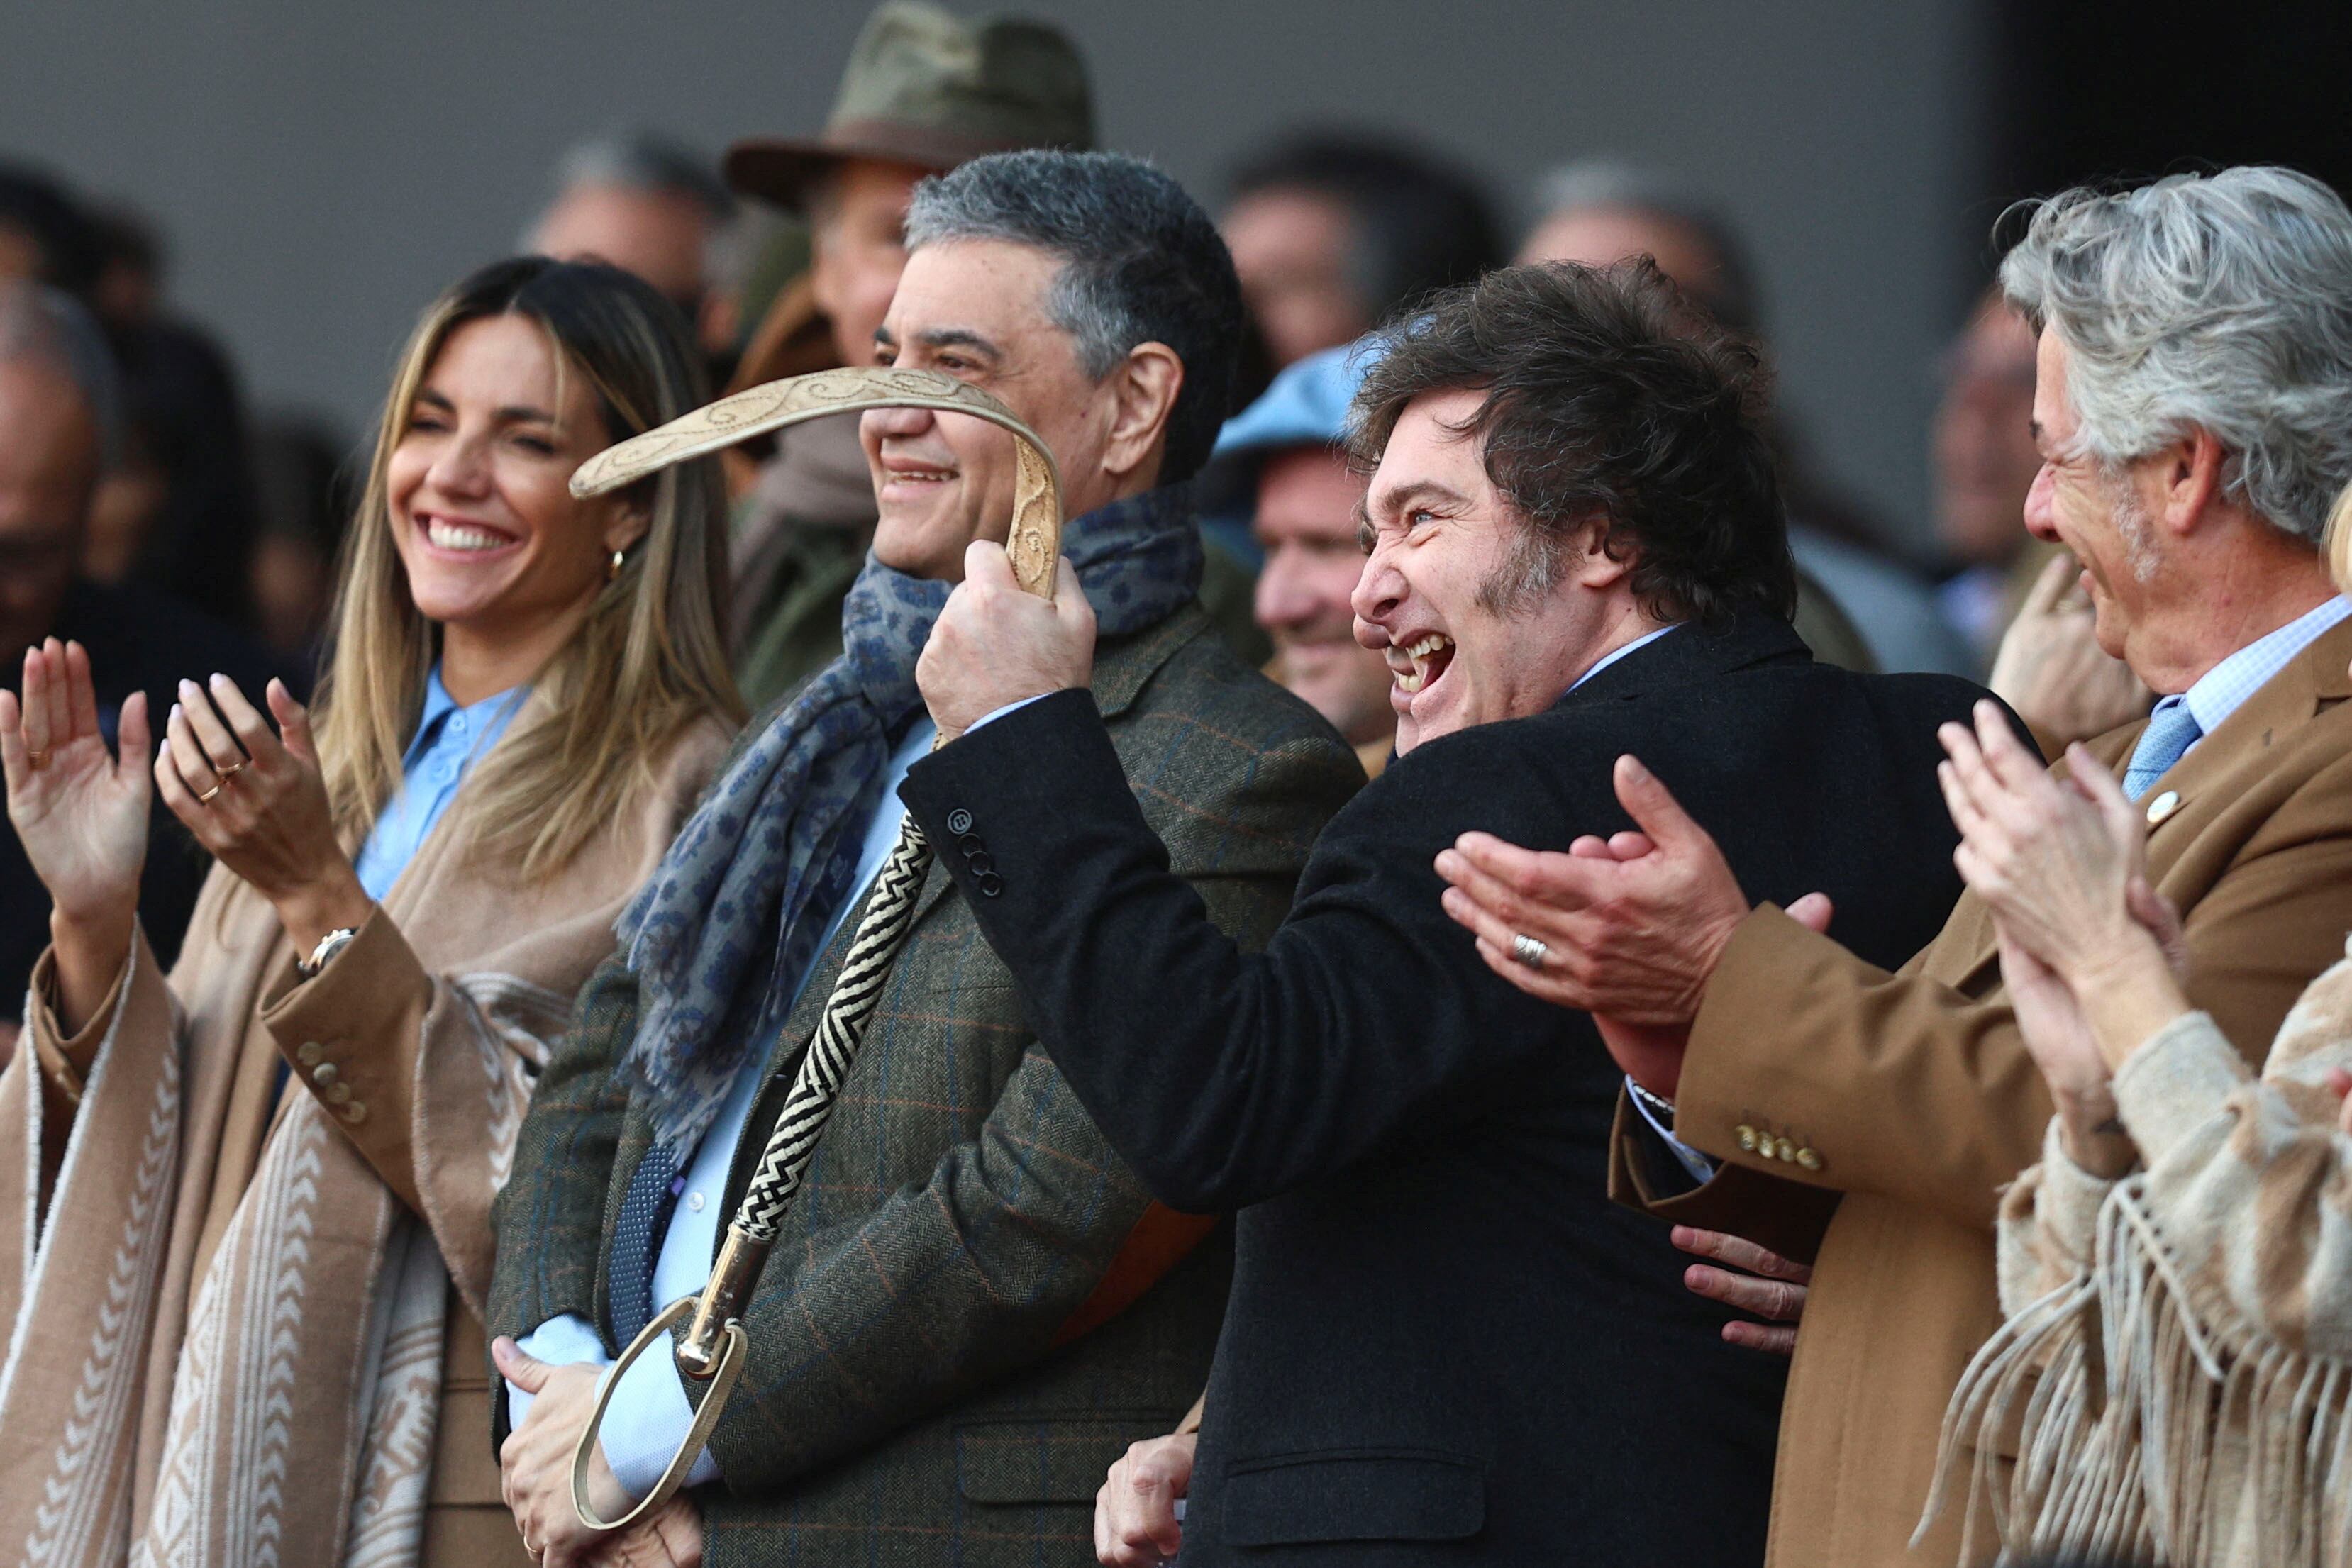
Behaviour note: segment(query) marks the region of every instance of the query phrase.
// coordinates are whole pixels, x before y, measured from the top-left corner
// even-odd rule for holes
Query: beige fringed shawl
[[[2115,1077],[2121,1115],[2146,1159],[2145,1169],[2112,1185],[2091,1178],[2064,1157],[2053,1125],[2042,1160],[2005,1195],[1999,1236],[2004,1326],[1973,1361],[1950,1406],[1933,1513],[1965,1466],[1971,1496],[1990,1498],[2005,1551],[2243,1568],[2352,1563],[2352,1139],[2339,1131],[2339,1101],[2323,1084],[2328,1067],[2352,1067],[2352,958],[2316,979],[2282,1026],[2259,1080],[2204,1013],[2184,1015],[2139,1047]]]
[[[493,1263],[489,1215],[536,1070],[564,1027],[574,993],[614,945],[613,922],[715,766],[725,739],[714,720],[680,740],[643,803],[556,875],[520,888],[467,852],[468,794],[460,796],[362,933],[317,979],[300,984],[272,909],[236,877],[215,867],[167,985],[142,938],[106,1009],[79,1037],[63,1037],[46,1002],[47,959],[37,972],[22,1048],[0,1076],[0,1321],[9,1331],[0,1385],[0,1563],[119,1568],[127,1563],[249,1568],[270,1563],[407,1565],[418,1561],[444,1381],[441,1361],[450,1287],[478,1315]]]

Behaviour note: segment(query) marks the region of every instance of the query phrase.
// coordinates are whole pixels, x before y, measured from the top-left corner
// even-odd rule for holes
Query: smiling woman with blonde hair
[[[480,1563],[520,1556],[489,1453],[480,1310],[493,1253],[488,1216],[531,1085],[583,980],[614,946],[613,923],[713,768],[740,708],[723,659],[724,525],[716,471],[690,463],[620,497],[574,500],[566,481],[581,460],[704,401],[685,323],[643,283],[608,267],[526,258],[484,267],[425,313],[394,379],[338,595],[331,660],[315,716],[277,685],[250,697],[224,677],[180,683],[151,768],[148,702],[124,703],[117,757],[99,734],[87,654],[55,642],[26,654],[22,697],[0,691],[0,749],[12,821],[57,906],[19,1050],[0,1083],[0,1200],[1,1315],[12,1331],[0,1386],[0,1552],[47,1563]],[[217,859],[178,964],[161,977],[135,918],[151,786]]]

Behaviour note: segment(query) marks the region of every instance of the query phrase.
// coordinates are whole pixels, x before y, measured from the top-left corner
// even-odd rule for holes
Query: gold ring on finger
[[[250,759],[241,759],[216,770],[221,782],[225,784],[247,767]]]
[[[221,793],[226,785],[225,779],[209,789],[198,793],[195,798],[199,804],[208,804]]]

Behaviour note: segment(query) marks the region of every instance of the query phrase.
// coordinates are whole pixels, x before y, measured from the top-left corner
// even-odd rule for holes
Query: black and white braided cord
[[[801,1061],[786,1101],[739,1207],[733,1226],[763,1245],[772,1243],[797,1192],[878,1003],[887,979],[907,938],[932,857],[930,845],[910,815],[877,882],[812,1043]]]

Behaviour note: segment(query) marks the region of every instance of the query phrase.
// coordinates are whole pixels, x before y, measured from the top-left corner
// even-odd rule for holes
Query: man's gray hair
[[[906,222],[908,249],[952,241],[993,240],[1035,246],[1063,259],[1045,302],[1049,318],[1073,338],[1084,373],[1099,382],[1143,342],[1162,342],[1182,361],[1185,374],[1167,429],[1161,483],[1190,478],[1205,460],[1229,406],[1242,319],[1241,296],[1229,253],[1209,217],[1172,178],[1139,159],[1110,152],[1034,150],[986,155],[916,185]]]
[[[2208,176],[2179,174],[2123,192],[2077,188],[2024,206],[2031,222],[2000,267],[2004,296],[2070,350],[2069,396],[2079,423],[2076,452],[2111,469],[2149,454],[2192,428],[2208,431],[2226,452],[2225,492],[2284,532],[2316,544],[2334,500],[2352,476],[2352,211],[2323,183],[2283,167],[2240,166]]]
[[[709,161],[670,139],[648,131],[634,130],[607,133],[578,142],[566,152],[557,167],[556,194],[583,187],[604,187],[680,194],[699,203],[714,221],[723,221],[734,212],[735,201]]]
[[[51,287],[29,282],[0,282],[0,365],[31,361],[44,364],[71,382],[86,404],[97,432],[100,471],[112,469],[121,458],[124,422],[120,371],[103,332],[90,313],[70,296]]]
[[[1675,280],[1725,326],[1738,333],[1755,338],[1761,330],[1760,300],[1754,267],[1740,235],[1721,211],[1687,183],[1655,170],[1612,158],[1591,157],[1555,165],[1534,186],[1534,228],[1555,215],[1583,211],[1615,210],[1644,214],[1674,223],[1692,234],[1716,261],[1713,277]]]

